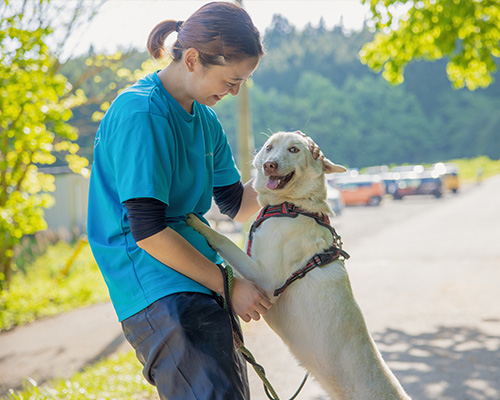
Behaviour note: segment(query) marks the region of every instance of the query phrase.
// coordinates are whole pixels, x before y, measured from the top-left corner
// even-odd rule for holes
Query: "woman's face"
[[[215,66],[205,67],[200,64],[194,69],[191,82],[191,94],[193,99],[204,105],[213,106],[225,96],[229,94],[234,96],[238,94],[241,84],[251,76],[257,67],[259,62],[259,57],[252,57],[241,61],[221,66],[213,65]]]

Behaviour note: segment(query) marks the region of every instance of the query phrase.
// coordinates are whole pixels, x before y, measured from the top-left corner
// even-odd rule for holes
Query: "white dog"
[[[334,164],[328,159],[314,159],[308,148],[308,140],[296,132],[281,132],[272,135],[255,157],[254,164],[257,173],[254,185],[263,211],[252,227],[247,251],[251,258],[224,236],[211,229],[194,216],[189,216],[188,220],[238,273],[255,282],[273,298],[274,305],[264,317],[269,326],[280,336],[303,367],[311,373],[332,399],[381,400],[410,399],[382,358],[366,327],[362,314],[353,296],[348,275],[344,266],[344,259],[350,257],[341,249],[342,244],[334,229],[329,226],[327,214],[333,214],[326,201],[325,174],[345,171],[344,167]]]

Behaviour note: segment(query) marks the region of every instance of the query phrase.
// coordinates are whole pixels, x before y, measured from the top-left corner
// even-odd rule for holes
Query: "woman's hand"
[[[266,314],[267,310],[271,308],[272,304],[263,290],[258,287],[254,282],[246,279],[233,277],[233,288],[231,296],[231,304],[234,312],[246,322],[248,322],[252,319],[257,321],[262,316]]]
[[[313,139],[302,132],[301,131],[297,131],[295,132],[303,136],[308,142],[309,146],[309,150],[310,150],[312,154],[314,159],[318,159],[322,160],[324,159],[324,155],[317,144],[315,143]]]

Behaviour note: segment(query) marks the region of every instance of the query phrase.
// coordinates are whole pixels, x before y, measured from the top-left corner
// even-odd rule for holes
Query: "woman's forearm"
[[[169,227],[147,238],[137,242],[138,246],[158,260],[178,272],[190,278],[224,297],[224,280],[218,266],[213,263],[200,253],[187,241]],[[263,290],[254,283],[245,279],[235,277],[233,283],[233,289],[231,298],[233,309],[246,323],[252,319],[259,320],[261,315],[265,314],[272,305]]]
[[[145,239],[138,241],[137,245],[159,261],[173,269],[217,293],[223,294],[223,279],[219,267],[205,257],[177,232],[167,227],[167,228]]]

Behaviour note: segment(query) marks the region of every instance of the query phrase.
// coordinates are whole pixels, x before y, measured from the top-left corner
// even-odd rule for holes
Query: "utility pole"
[[[242,177],[243,183],[246,183],[251,177],[251,158],[254,148],[254,143],[251,124],[250,101],[249,92],[247,82],[243,82],[237,97],[238,107],[238,130],[237,134],[238,140],[239,167]],[[243,0],[235,0],[235,3],[242,7],[243,7]]]
[[[245,184],[251,177],[251,160],[254,148],[254,143],[251,124],[250,103],[250,98],[247,84],[245,81],[241,86],[238,98],[238,139],[239,161],[239,166],[242,177],[242,180]]]

